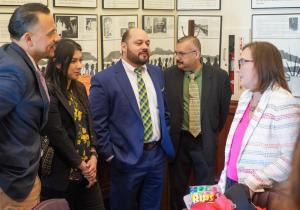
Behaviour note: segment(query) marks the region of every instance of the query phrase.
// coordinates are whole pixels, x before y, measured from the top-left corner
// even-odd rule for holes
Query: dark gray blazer
[[[16,43],[3,45],[0,49],[0,186],[7,195],[16,200],[21,200],[27,197],[33,186],[38,171],[40,155],[40,131],[47,121],[48,108],[49,104],[45,91],[39,79],[35,69],[31,61],[23,49],[22,50]]]
[[[228,113],[231,96],[229,77],[225,71],[205,64],[203,66],[202,78],[201,111],[201,119],[202,135],[204,150],[204,155],[208,165],[211,167],[215,167],[215,159],[218,133],[223,127]],[[165,86],[167,102],[167,106],[170,113],[170,132],[175,150],[177,153],[180,139],[180,135],[183,118],[183,85],[184,71],[177,68],[177,66],[174,66],[165,71]]]

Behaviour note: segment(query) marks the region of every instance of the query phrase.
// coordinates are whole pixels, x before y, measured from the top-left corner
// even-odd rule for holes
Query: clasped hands
[[[83,175],[88,181],[87,189],[88,188],[89,188],[97,182],[97,159],[93,154],[87,162],[83,161],[81,163],[79,167]]]

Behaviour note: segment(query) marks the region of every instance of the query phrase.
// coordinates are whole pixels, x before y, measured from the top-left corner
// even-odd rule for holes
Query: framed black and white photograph
[[[58,33],[61,34],[62,38],[68,38],[72,39],[80,44],[82,48],[83,59],[82,64],[83,62],[83,67],[81,73],[83,75],[93,75],[98,72],[98,53],[97,48],[98,44],[97,37],[97,28],[98,26],[97,15],[70,14],[54,14],[54,16]]]
[[[221,8],[221,0],[177,0],[177,10],[220,10]]]
[[[201,46],[201,56],[202,62],[207,63],[205,64],[216,66],[220,66],[220,53],[222,25],[222,16],[178,16],[178,20],[177,37],[178,39],[184,36],[188,35],[188,24],[189,20],[194,20],[194,35],[200,40]]]
[[[102,0],[102,5],[103,9],[138,9],[139,7],[139,0]]]
[[[96,8],[97,6],[97,0],[53,0],[53,3],[55,7],[70,7],[87,8]]]
[[[254,9],[275,8],[300,8],[300,0],[251,0],[251,8]]]
[[[143,29],[147,32],[150,39],[150,45],[151,55],[148,63],[158,66],[162,69],[165,70],[170,67],[174,65],[174,59],[175,37],[175,16],[152,16],[144,15],[142,25]]]
[[[8,26],[9,20],[12,14],[5,13],[1,13],[0,16],[0,46],[2,46],[4,44],[11,42],[10,40],[10,36],[8,30]]]
[[[174,10],[175,8],[175,0],[143,0],[142,7],[143,9],[148,10]]]
[[[13,6],[17,6],[22,5],[28,3],[41,3],[45,5],[48,5],[48,0],[0,0],[0,5]]]
[[[122,36],[126,30],[130,28],[134,28],[138,27],[138,16],[136,15],[127,15],[121,16],[115,15],[117,16],[101,16],[101,24],[102,28],[101,32],[102,42],[102,69],[108,68],[110,66],[116,63],[121,57],[121,40]]]
[[[253,41],[266,41],[271,43],[275,45],[279,50],[281,54],[284,67],[285,71],[285,75],[290,89],[293,95],[300,98],[300,32],[300,13],[295,14],[270,14],[252,15],[252,37]]]

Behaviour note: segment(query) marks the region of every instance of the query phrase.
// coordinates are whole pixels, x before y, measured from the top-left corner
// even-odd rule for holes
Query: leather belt
[[[144,143],[144,147],[143,145],[144,150],[148,150],[146,151],[154,149],[158,144],[159,146],[160,141],[151,141],[153,142]]]
[[[181,130],[182,135],[189,136],[195,139],[199,139],[202,138],[202,133],[201,133],[196,137],[193,136],[189,131],[185,130]]]

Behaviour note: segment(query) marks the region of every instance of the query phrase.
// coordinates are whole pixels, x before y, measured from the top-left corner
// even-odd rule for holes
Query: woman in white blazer
[[[285,79],[284,69],[280,53],[274,45],[266,42],[254,42],[246,45],[243,49],[239,62],[240,68],[239,73],[241,86],[247,90],[241,95],[238,105],[227,139],[225,151],[225,165],[220,178],[219,185],[223,192],[236,183],[242,183],[249,187],[250,197],[255,192],[262,192],[266,188],[271,187],[275,182],[279,182],[287,179],[290,171],[290,162],[295,143],[300,130],[300,105],[291,94]]]

